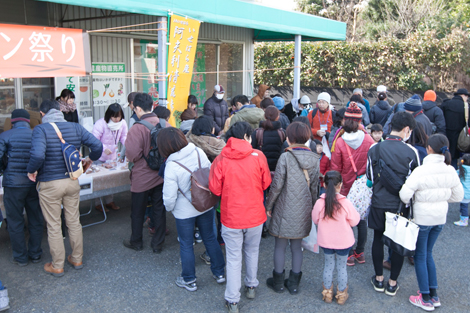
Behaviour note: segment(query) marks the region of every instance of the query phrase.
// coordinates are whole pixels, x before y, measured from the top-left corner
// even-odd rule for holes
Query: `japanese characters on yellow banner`
[[[169,121],[171,125],[175,126],[179,125],[181,113],[187,108],[187,100],[189,93],[195,55],[200,24],[199,21],[186,17],[184,17],[173,14],[170,20],[170,26],[168,30],[169,36],[168,65],[168,88],[167,92],[168,108],[171,112],[171,116]]]

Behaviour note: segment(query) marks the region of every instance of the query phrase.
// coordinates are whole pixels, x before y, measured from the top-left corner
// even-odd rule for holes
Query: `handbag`
[[[62,134],[59,129],[55,123],[49,123],[54,129],[61,143],[61,148],[67,170],[66,176],[68,174],[72,180],[77,180],[84,172],[81,158],[80,153],[77,148],[73,145],[68,143],[63,139]]]
[[[319,247],[317,243],[317,232],[315,224],[312,221],[312,227],[310,232],[308,236],[302,239],[301,243],[301,247],[307,250],[311,251],[315,253],[319,253]]]
[[[397,213],[385,212],[386,216],[385,231],[382,240],[384,244],[400,255],[410,257],[415,255],[416,244],[419,232],[419,226],[411,221],[413,214],[412,202],[410,200],[410,211],[407,218],[401,215],[406,204],[401,203]]]
[[[464,101],[465,119],[465,126],[460,133],[458,139],[457,143],[457,147],[460,151],[464,152],[468,152],[470,149],[470,138],[468,124],[468,103]]]
[[[356,179],[351,187],[349,192],[347,198],[352,204],[360,216],[361,220],[365,220],[369,214],[372,196],[372,189],[367,186],[367,178],[365,175],[359,176],[357,170],[354,160],[353,160],[349,146],[346,143],[346,148],[348,153],[351,164],[356,175]]]

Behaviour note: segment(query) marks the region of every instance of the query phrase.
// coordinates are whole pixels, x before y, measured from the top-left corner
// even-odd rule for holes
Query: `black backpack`
[[[134,123],[137,124],[141,124],[147,127],[150,131],[151,136],[150,139],[151,141],[150,146],[150,150],[148,155],[143,157],[146,161],[150,169],[157,171],[159,170],[161,166],[165,161],[158,151],[157,140],[158,135],[161,130],[166,127],[165,121],[162,119],[160,119],[160,123],[154,126],[149,121],[141,120]]]

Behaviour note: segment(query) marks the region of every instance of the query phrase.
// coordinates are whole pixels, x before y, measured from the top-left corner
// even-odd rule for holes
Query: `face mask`
[[[216,94],[217,99],[222,100],[224,96],[224,94]]]
[[[111,120],[108,122],[108,126],[111,131],[116,131],[120,129],[122,125],[122,119],[120,122],[116,123]]]
[[[410,131],[408,136],[407,137],[406,136],[404,140],[405,142],[408,141],[411,136],[412,131]]]

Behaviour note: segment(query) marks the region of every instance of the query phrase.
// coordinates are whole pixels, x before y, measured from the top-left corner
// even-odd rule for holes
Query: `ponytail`
[[[458,162],[459,173],[459,177],[464,180],[465,180],[466,170],[463,166],[464,165],[470,166],[470,154],[464,154]]]
[[[325,200],[325,206],[324,219],[329,218],[334,219],[335,212],[341,208],[341,204],[339,202],[337,198],[336,191],[336,187],[343,181],[342,177],[340,173],[336,171],[329,171],[325,174],[324,181],[326,185]]]
[[[442,134],[435,134],[431,136],[430,136],[427,142],[427,145],[431,147],[434,152],[434,153],[443,155],[445,158],[445,162],[447,165],[451,165],[451,156],[450,152],[448,148],[449,144],[447,137]]]

